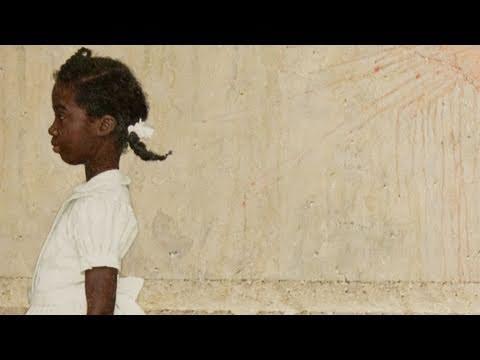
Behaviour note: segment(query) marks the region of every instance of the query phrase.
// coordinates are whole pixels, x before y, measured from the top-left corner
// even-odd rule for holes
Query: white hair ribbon
[[[145,122],[140,119],[139,120],[139,121],[133,125],[128,126],[128,133],[135,132],[138,136],[140,139],[149,138],[151,137],[154,131],[155,130],[151,127],[145,124]]]

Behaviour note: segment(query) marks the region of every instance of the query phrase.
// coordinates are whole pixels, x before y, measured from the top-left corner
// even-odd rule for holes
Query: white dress
[[[26,314],[69,314],[84,315],[87,311],[85,288],[85,271],[94,267],[107,266],[121,270],[121,261],[134,241],[138,231],[137,219],[131,206],[128,186],[130,179],[114,168],[99,174],[75,188],[72,195],[64,202],[55,219],[38,259],[29,294],[30,306]],[[118,277],[114,315],[124,314],[139,315],[144,313],[136,301],[138,295],[143,285],[143,279],[132,277]]]

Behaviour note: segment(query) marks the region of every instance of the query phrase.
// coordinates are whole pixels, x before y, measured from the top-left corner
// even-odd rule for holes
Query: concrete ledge
[[[140,295],[139,302],[148,314],[480,314],[480,283],[418,282],[347,282],[310,281],[210,280],[199,281],[184,280],[146,280],[145,286]],[[27,307],[27,293],[31,278],[0,278],[0,314],[23,314]]]

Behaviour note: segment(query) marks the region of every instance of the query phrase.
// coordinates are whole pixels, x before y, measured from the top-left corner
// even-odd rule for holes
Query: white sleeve
[[[80,258],[80,264],[81,272],[96,267],[111,267],[121,270],[121,260],[130,246],[137,233],[137,222],[130,204],[124,201],[94,196],[81,199],[75,205],[72,220],[73,235]]]

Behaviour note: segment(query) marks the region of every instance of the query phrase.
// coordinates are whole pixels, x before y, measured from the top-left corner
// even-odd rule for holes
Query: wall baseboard
[[[150,279],[145,281],[145,285],[140,294],[138,302],[148,314],[480,314],[480,283],[469,282],[465,283],[451,282],[405,282],[401,281],[383,282],[350,282],[270,280],[159,280]],[[27,293],[31,278],[0,278],[0,314],[23,314],[28,307]]]

